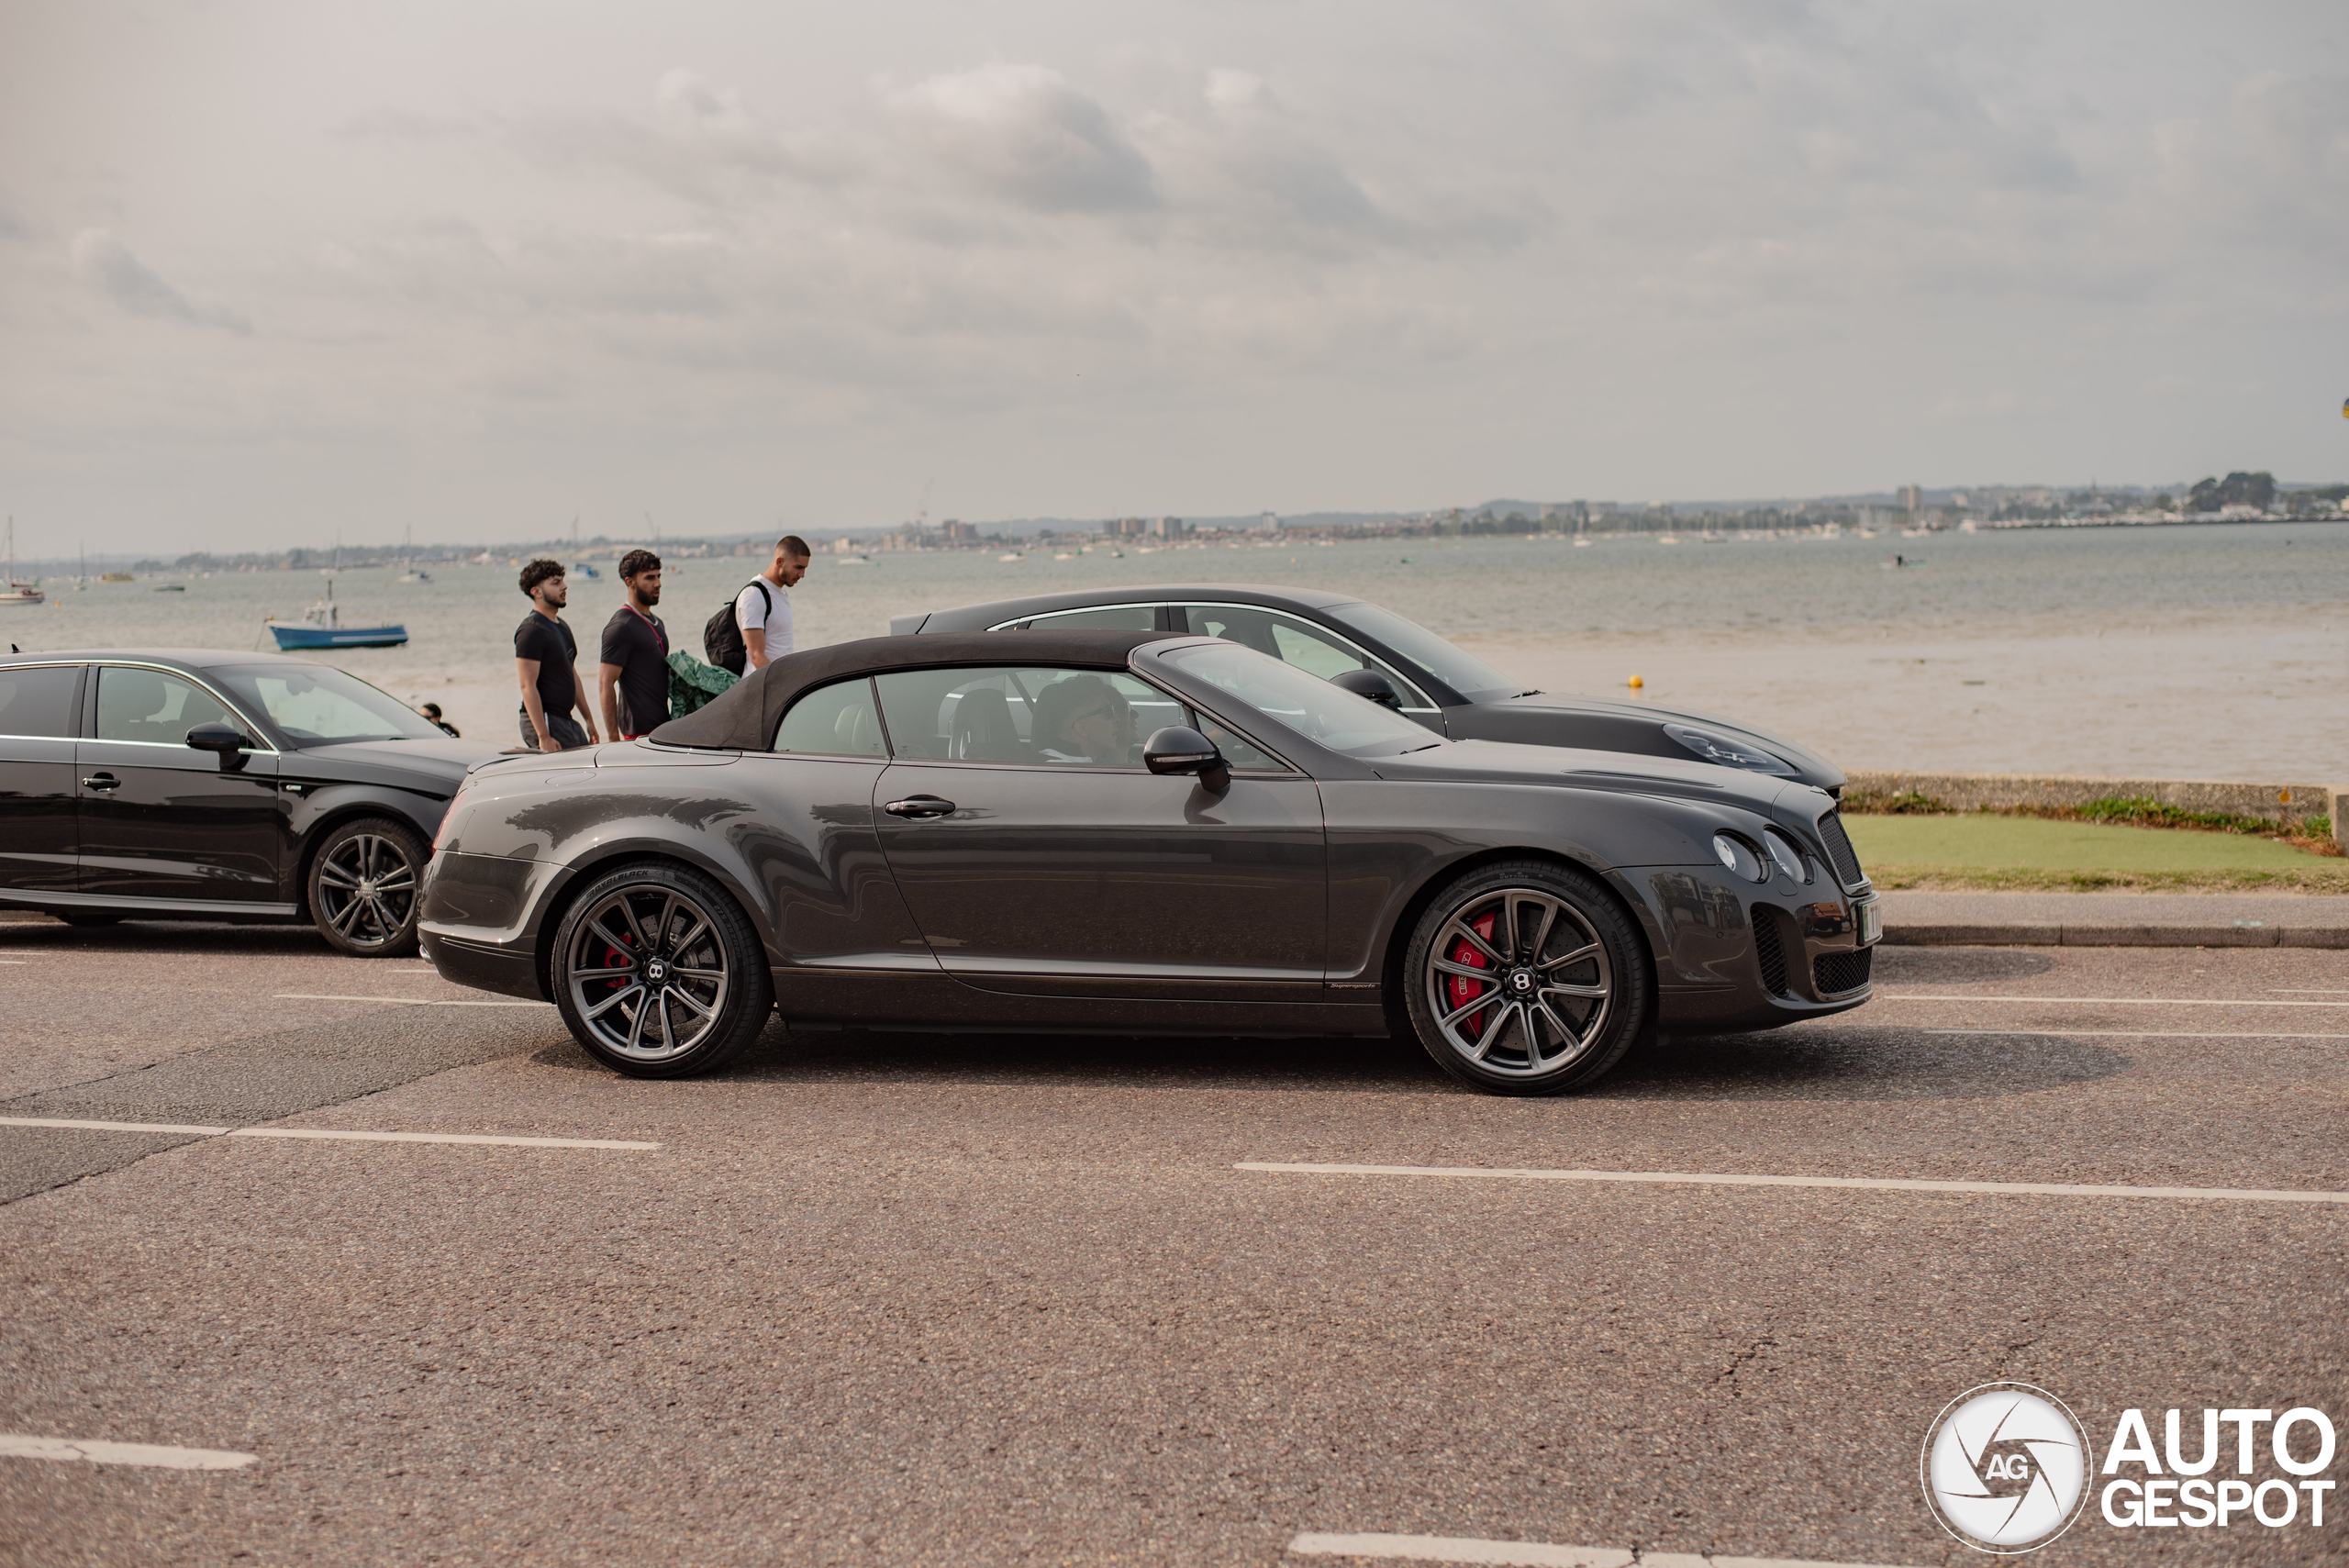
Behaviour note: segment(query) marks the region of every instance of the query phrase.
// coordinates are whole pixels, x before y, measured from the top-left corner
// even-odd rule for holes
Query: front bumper
[[[1658,940],[1659,1020],[1667,1032],[1696,1034],[1762,1029],[1849,1010],[1870,999],[1873,949],[1881,936],[1881,901],[1870,886],[1845,893],[1826,884],[1798,886],[1784,880],[1760,886],[1709,867],[1646,868],[1623,873],[1647,901]]]

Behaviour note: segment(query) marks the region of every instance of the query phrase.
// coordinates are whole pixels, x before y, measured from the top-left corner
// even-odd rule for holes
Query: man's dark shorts
[[[550,714],[548,717],[548,729],[565,750],[586,747],[590,742],[583,728],[568,714]],[[536,751],[540,747],[540,739],[528,710],[520,710],[519,728],[522,743]]]

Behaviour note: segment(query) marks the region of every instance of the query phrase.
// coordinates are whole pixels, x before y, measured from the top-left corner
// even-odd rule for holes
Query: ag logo
[[[2066,1407],[2043,1390],[2020,1383],[1996,1383],[1967,1391],[1943,1410],[1925,1438],[1920,1465],[1925,1494],[1937,1519],[1962,1542],[1981,1551],[2003,1554],[2032,1551],[2061,1535],[2077,1516],[2085,1500],[2088,1457],[2085,1432]]]

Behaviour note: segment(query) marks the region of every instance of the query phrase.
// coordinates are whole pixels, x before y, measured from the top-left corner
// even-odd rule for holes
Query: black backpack
[[[704,635],[705,653],[709,662],[739,675],[744,673],[747,663],[747,649],[736,615],[736,599],[731,598],[706,623]],[[763,606],[771,612],[772,597],[763,578],[753,578],[750,585],[760,588]]]

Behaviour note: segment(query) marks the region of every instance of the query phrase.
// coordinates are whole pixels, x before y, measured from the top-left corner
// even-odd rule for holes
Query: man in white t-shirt
[[[736,600],[735,616],[746,647],[746,673],[795,651],[793,617],[787,590],[803,579],[810,562],[811,551],[803,538],[788,534],[778,541],[771,567],[743,589]]]

